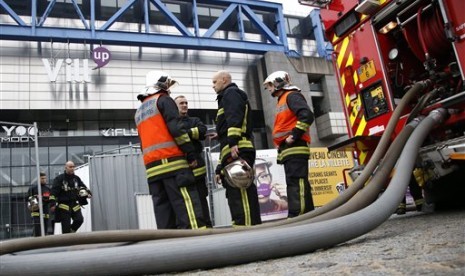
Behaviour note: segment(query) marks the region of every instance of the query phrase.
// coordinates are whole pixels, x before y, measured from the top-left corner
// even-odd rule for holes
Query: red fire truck
[[[424,115],[439,107],[446,108],[449,114],[446,121],[432,132],[420,150],[417,167],[422,168],[419,177],[423,178],[430,197],[440,198],[440,193],[448,196],[450,202],[451,195],[457,196],[454,200],[463,201],[464,194],[457,193],[457,189],[465,191],[465,87],[465,1],[461,0],[298,0],[302,4],[311,5],[319,8],[327,39],[332,43],[334,50],[332,59],[339,82],[339,89],[347,121],[349,139],[344,145],[354,145],[359,157],[360,164],[367,163],[377,144],[377,139],[384,131],[397,105],[412,86],[420,81],[429,83],[407,107],[398,123],[392,138],[400,132],[411,114]]]

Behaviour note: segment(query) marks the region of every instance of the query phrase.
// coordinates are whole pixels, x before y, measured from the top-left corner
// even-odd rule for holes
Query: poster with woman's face
[[[277,155],[277,150],[261,150],[257,152],[255,164],[255,185],[256,183],[260,207],[262,221],[267,221],[277,219],[286,218],[288,213],[287,192],[285,177],[284,167],[276,163]]]
[[[255,178],[254,183],[256,184],[261,213],[262,221],[266,221],[278,219],[286,218],[288,210],[286,185],[284,167],[276,164],[277,154],[277,150],[259,150],[257,152],[255,166]],[[219,155],[218,153],[211,153],[212,164],[214,169],[218,163]],[[213,202],[214,206],[222,206],[225,208],[229,209],[226,198],[224,198],[225,202],[220,205],[219,202]],[[222,186],[215,184],[213,189],[222,189]]]

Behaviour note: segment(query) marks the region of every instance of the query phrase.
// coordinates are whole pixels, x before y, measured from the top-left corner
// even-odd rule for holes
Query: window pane
[[[12,166],[19,166],[30,165],[30,152],[28,147],[23,148],[21,147],[17,147],[19,148],[14,148],[12,151],[11,162],[12,160]]]
[[[33,168],[35,172],[35,167],[12,167],[11,171],[12,175],[11,174],[12,180],[12,185],[15,186],[30,186],[31,184],[31,171]]]
[[[8,186],[10,185],[11,175],[10,168],[6,167],[7,168],[3,167],[2,169],[1,167],[0,180],[0,186]]]
[[[41,167],[46,166],[49,164],[48,153],[48,147],[39,147],[39,163]]]
[[[64,166],[67,160],[66,159],[66,147],[50,147],[49,150],[50,160],[50,164],[53,165],[59,165]]]
[[[69,147],[68,148],[68,159],[74,162],[76,166],[80,165],[85,163],[84,156],[84,146],[71,146]]]
[[[9,148],[0,148],[0,167],[10,166],[11,157],[11,153]]]
[[[288,18],[288,22],[289,26],[290,34],[297,35],[301,34],[299,22],[299,20],[294,18]]]

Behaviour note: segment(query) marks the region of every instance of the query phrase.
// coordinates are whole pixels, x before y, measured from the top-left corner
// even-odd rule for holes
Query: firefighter
[[[311,193],[311,187],[308,178],[308,161],[310,153],[309,147],[310,143],[309,127],[314,122],[314,116],[299,88],[291,84],[289,73],[282,71],[278,71],[269,75],[265,80],[263,84],[266,90],[271,93],[271,96],[277,98],[277,111],[273,131],[273,141],[278,150],[278,154],[277,163],[284,165],[286,177],[288,204],[288,218],[299,216],[314,209],[313,199]]]
[[[181,121],[187,129],[189,137],[194,145],[196,154],[197,166],[193,171],[196,181],[197,190],[198,190],[203,211],[203,213],[207,228],[212,228],[212,223],[210,217],[210,213],[207,199],[208,195],[208,189],[206,181],[206,168],[205,161],[203,157],[203,146],[201,142],[206,139],[207,128],[203,122],[197,117],[190,117],[188,114],[188,102],[185,96],[180,95],[174,99],[177,105]]]
[[[135,119],[140,139],[150,192],[154,206],[157,229],[197,229],[206,227],[199,195],[195,183],[195,179],[191,169],[197,168],[197,162],[195,149],[186,130],[180,122],[178,110],[175,102],[170,96],[170,88],[177,82],[163,71],[150,71],[146,76],[146,89],[136,97],[143,103],[136,111]]]
[[[41,236],[41,225],[40,220],[39,201],[38,194],[39,194],[37,185],[33,184],[28,190],[27,195],[28,208],[31,212],[31,216],[33,221],[33,236],[37,237]],[[49,213],[49,205],[51,197],[51,189],[47,185],[47,178],[45,172],[40,172],[40,179],[42,198],[44,234],[47,235],[48,233],[48,225],[50,216]]]
[[[233,226],[248,226],[261,224],[260,212],[256,185],[253,180],[253,174],[247,185],[240,188],[234,183],[230,183],[234,178],[226,179],[224,169],[227,165],[240,158],[250,166],[248,167],[253,167],[255,161],[256,153],[252,140],[252,116],[247,94],[243,91],[232,81],[230,73],[226,71],[219,71],[212,77],[213,88],[217,94],[218,108],[216,120],[216,127],[217,135],[211,138],[218,138],[220,143],[221,150],[220,159],[220,163],[215,170],[217,183],[227,183],[223,186],[226,190],[226,195],[231,214]]]
[[[62,229],[62,233],[76,233],[84,221],[81,210],[81,207],[88,204],[87,199],[92,197],[90,190],[87,187],[82,181],[79,176],[75,175],[75,164],[71,161],[66,161],[64,173],[57,176],[54,180],[51,192],[52,193],[51,206],[51,211],[55,213],[55,222],[61,222]]]

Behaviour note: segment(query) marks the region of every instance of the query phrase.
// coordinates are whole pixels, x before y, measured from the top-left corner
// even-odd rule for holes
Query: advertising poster
[[[276,164],[277,155],[277,151],[273,149],[269,150],[259,150],[256,152],[255,173],[255,178],[254,182],[256,185],[259,199],[262,221],[266,221],[284,218],[286,218],[288,208],[285,176],[284,167]],[[211,153],[213,168],[215,168],[218,163],[219,155],[218,153]],[[224,198],[224,204],[227,206],[226,198]],[[215,220],[221,221],[221,218],[215,218]],[[218,184],[217,188],[221,188],[222,186]],[[213,206],[219,207],[219,203]]]
[[[312,194],[315,207],[320,207],[332,200],[345,190],[346,186],[344,182],[344,173],[346,176],[348,186],[352,183],[347,171],[355,165],[351,151],[340,151],[328,152],[327,148],[323,147],[320,148],[311,148],[311,153],[309,163],[309,179],[312,189]],[[255,182],[259,199],[262,222],[286,218],[288,211],[286,184],[284,165],[277,165],[277,150],[273,149],[267,150],[259,150],[256,152],[255,173]],[[212,153],[212,162],[215,168],[218,161],[219,153]],[[227,205],[225,197],[224,199],[226,205]]]
[[[315,207],[321,207],[335,198],[346,189],[344,182],[344,175],[346,175],[347,185],[353,183],[347,173],[354,165],[354,161],[352,153],[349,151],[334,151],[328,152],[327,148],[322,147],[320,148],[311,148],[311,151],[309,163],[309,179],[312,189],[312,194]]]
[[[257,151],[255,166],[255,183],[257,187],[262,221],[266,221],[284,218],[287,218],[288,209],[286,185],[284,166],[276,164],[277,156],[277,150],[271,149],[273,150],[261,150]]]

